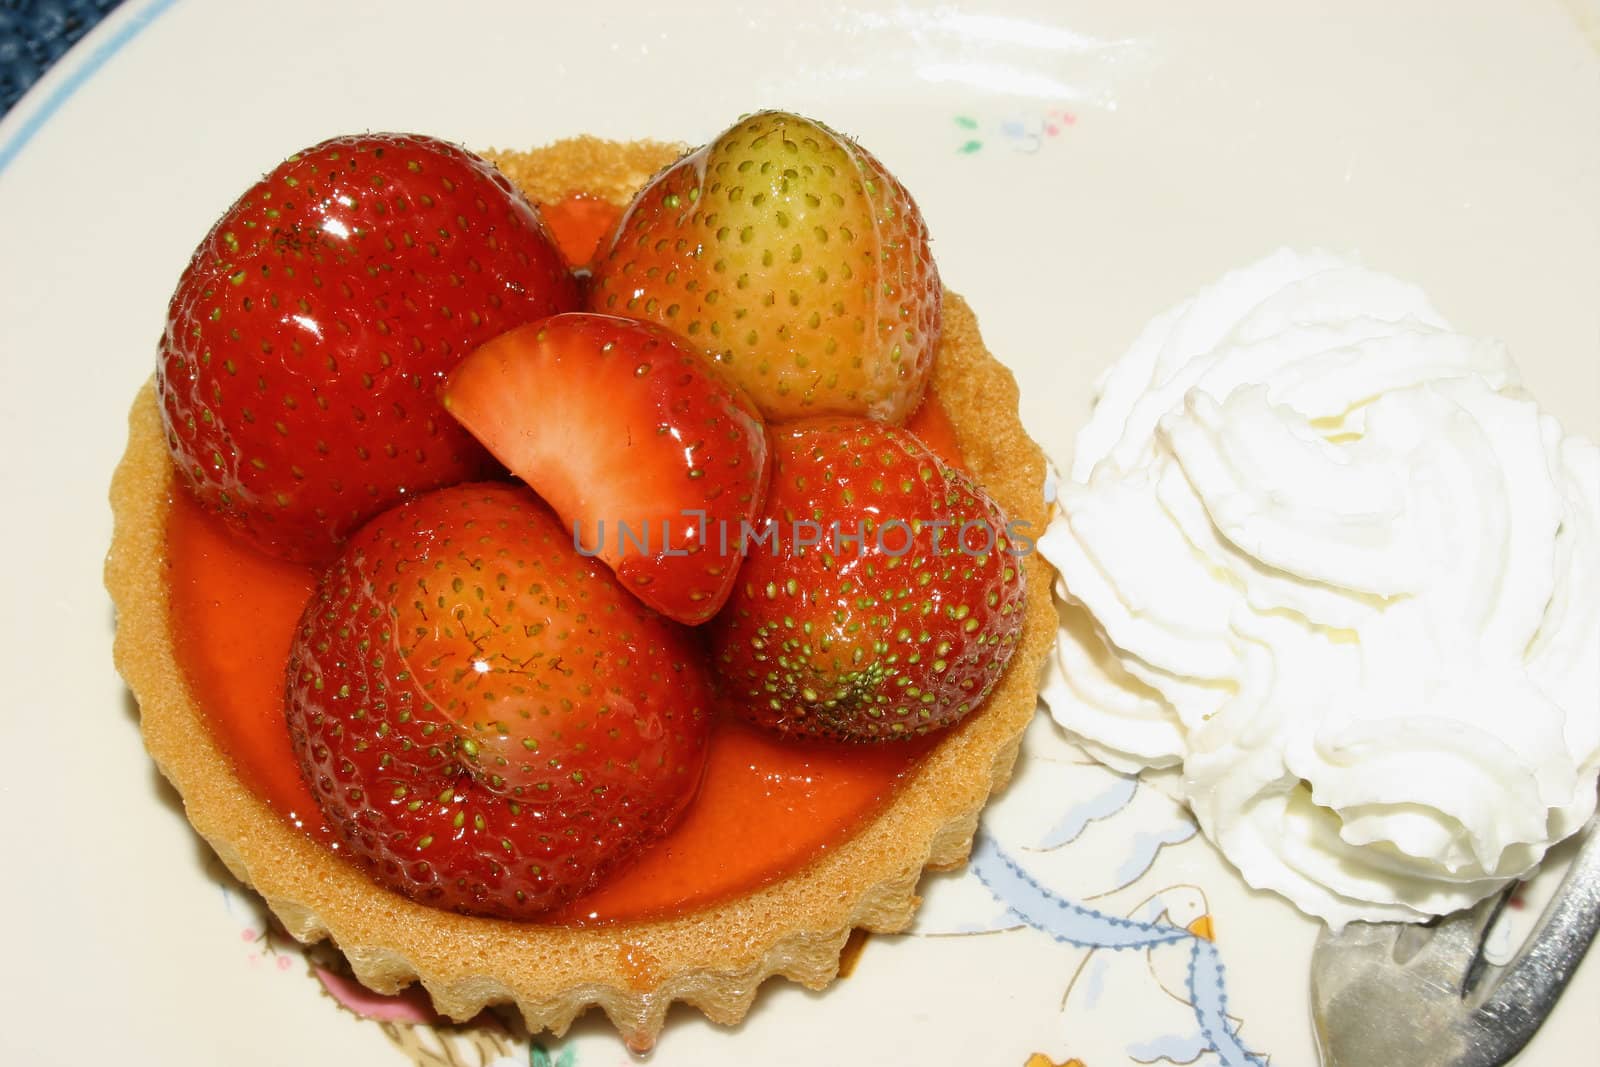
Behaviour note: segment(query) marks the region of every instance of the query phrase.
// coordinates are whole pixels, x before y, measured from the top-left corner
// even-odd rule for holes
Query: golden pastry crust
[[[580,1012],[597,1004],[636,1051],[650,1048],[673,1001],[686,1001],[720,1024],[742,1019],[762,981],[777,973],[817,990],[836,977],[841,949],[852,928],[889,933],[906,929],[917,905],[916,887],[923,871],[962,864],[986,799],[1009,778],[1024,728],[1034,712],[1039,672],[1055,630],[1049,567],[1036,552],[1025,558],[1029,602],[1023,634],[1013,661],[983,708],[940,741],[884,811],[843,844],[797,872],[738,899],[666,920],[584,928],[553,927],[466,916],[427,907],[385,890],[311,838],[291,828],[239,780],[202,719],[177,662],[169,624],[165,526],[174,482],[152,385],[133,402],[128,446],[110,489],[116,526],[105,578],[118,612],[115,661],[140,704],[142,733],[153,759],[182,796],[188,818],[236,877],[259,892],[292,935],[306,943],[329,937],[341,948],[361,982],[383,994],[420,980],[442,1014],[464,1021],[491,1004],[515,1003],[532,1031],[562,1032]],[[933,385],[951,420],[970,470],[1012,517],[1044,530],[1044,457],[1020,425],[1015,379],[983,347],[975,319],[963,299],[948,293]],[[625,144],[581,137],[528,153],[489,154],[536,201],[582,190],[620,202],[682,149],[648,142]]]

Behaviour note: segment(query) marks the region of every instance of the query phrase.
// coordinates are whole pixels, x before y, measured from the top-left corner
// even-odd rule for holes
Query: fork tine
[[[1502,971],[1475,1014],[1502,1036],[1503,1058],[1474,1061],[1486,1065],[1502,1063],[1524,1047],[1553,1008],[1600,927],[1600,815],[1588,823],[1582,845],[1536,927],[1516,957]]]
[[[1496,894],[1470,909],[1424,927],[1355,923],[1337,935],[1325,930],[1314,951],[1311,990],[1318,1048],[1325,1067],[1499,1067],[1523,1049],[1548,1015],[1600,927],[1600,816],[1594,817],[1582,833],[1585,839],[1532,936],[1507,967],[1491,966],[1483,955],[1483,940],[1504,907],[1507,894]]]
[[[1461,982],[1460,995],[1463,999],[1470,998],[1483,978],[1490,973],[1491,966],[1485,952],[1487,939],[1511,899],[1522,884],[1519,880],[1513,883],[1492,898],[1493,904],[1487,911],[1486,918],[1479,931],[1477,948]]]
[[[1470,909],[1436,919],[1424,925],[1412,926],[1397,932],[1393,961],[1409,972],[1412,980],[1459,999],[1463,996],[1467,977],[1482,969],[1484,937],[1504,906],[1506,894],[1502,891],[1484,899]]]

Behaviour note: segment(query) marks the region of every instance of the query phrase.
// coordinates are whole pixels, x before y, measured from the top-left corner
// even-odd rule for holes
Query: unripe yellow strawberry
[[[655,321],[684,336],[714,358],[773,422],[823,414],[845,414],[899,423],[913,411],[923,395],[938,339],[942,291],[921,213],[904,188],[865,149],[818,123],[782,112],[764,112],[742,120],[710,143],[662,172],[635,199],[596,265],[588,302],[591,310]]]

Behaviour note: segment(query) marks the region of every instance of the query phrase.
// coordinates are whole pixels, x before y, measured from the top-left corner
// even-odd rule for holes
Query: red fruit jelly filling
[[[742,722],[725,718],[713,727],[703,785],[678,825],[594,890],[540,921],[568,925],[658,919],[686,913],[744,894],[794,872],[848,838],[887,805],[937,737],[879,745],[833,745],[780,740]],[[334,849],[338,842],[301,775],[283,716],[284,678],[293,631],[316,582],[315,570],[263,556],[234,537],[184,493],[176,493],[167,526],[171,622],[178,661],[218,745],[229,757],[239,778],[287,822]],[[617,208],[585,196],[541,208],[568,261],[584,264],[616,218]],[[908,427],[946,461],[961,465],[953,426],[931,393]]]

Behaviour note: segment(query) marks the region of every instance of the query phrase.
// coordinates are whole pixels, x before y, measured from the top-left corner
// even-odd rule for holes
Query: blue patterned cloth
[[[0,0],[0,115],[6,113],[17,101],[67,50],[117,6],[120,0]]]

